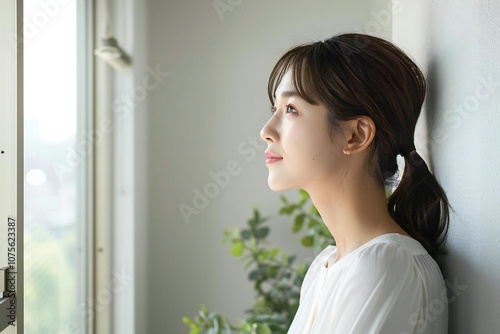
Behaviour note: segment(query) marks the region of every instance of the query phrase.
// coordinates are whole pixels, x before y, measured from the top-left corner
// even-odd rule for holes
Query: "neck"
[[[341,183],[337,182],[323,182],[305,189],[310,195],[313,203],[318,210],[323,220],[336,242],[337,250],[336,261],[363,244],[380,235],[387,233],[397,233],[408,235],[392,218],[387,210],[385,188],[374,179],[365,173],[344,178]]]

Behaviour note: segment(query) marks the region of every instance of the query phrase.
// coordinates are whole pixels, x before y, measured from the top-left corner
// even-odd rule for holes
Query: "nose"
[[[277,132],[272,125],[273,116],[264,126],[261,130],[260,133],[261,138],[265,141],[269,143],[275,142],[276,141],[278,136]]]

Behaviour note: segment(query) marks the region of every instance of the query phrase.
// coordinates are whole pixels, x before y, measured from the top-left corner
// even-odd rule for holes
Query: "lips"
[[[267,151],[265,152],[266,160],[266,164],[269,164],[277,162],[282,160],[284,158],[274,153]]]

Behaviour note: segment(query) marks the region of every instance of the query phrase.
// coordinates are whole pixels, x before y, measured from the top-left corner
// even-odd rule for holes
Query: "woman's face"
[[[328,135],[327,112],[323,105],[312,105],[308,103],[299,96],[293,86],[291,73],[289,70],[284,76],[275,93],[276,97],[275,111],[261,131],[261,137],[269,144],[265,154],[281,157],[281,159],[267,159],[266,164],[269,170],[268,183],[270,188],[275,191],[279,191],[296,188],[306,190],[333,178],[335,180],[340,174],[345,161],[345,156],[343,152],[343,144],[345,140],[338,131],[334,131],[334,136],[332,141]]]

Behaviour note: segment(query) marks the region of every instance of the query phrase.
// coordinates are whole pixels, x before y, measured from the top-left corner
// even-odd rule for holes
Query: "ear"
[[[353,154],[364,151],[372,142],[374,138],[376,133],[376,129],[375,124],[371,118],[367,116],[362,116],[346,122],[344,129],[347,141],[343,150],[344,154]]]

